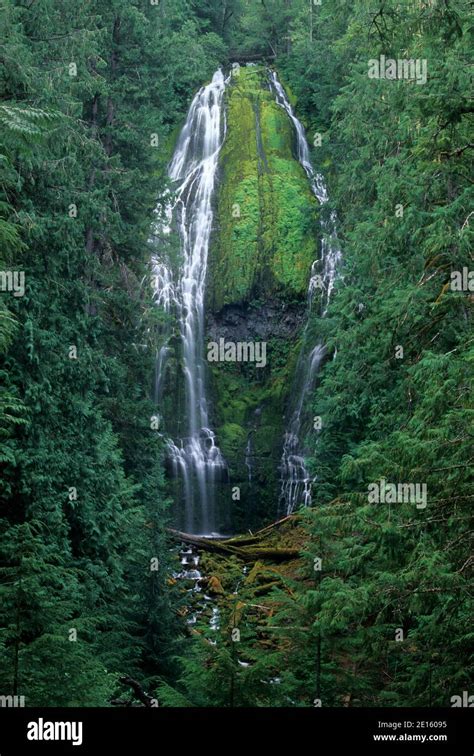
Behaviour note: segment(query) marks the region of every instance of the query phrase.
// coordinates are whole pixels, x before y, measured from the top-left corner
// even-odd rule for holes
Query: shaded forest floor
[[[192,634],[200,633],[202,627],[207,636],[206,626],[227,621],[229,633],[244,623],[246,627],[252,624],[256,642],[265,646],[274,645],[273,639],[268,636],[269,625],[281,603],[278,599],[279,589],[288,595],[292,593],[290,585],[296,580],[302,580],[303,560],[301,556],[307,537],[300,515],[291,515],[259,531],[222,540],[212,540],[172,531],[173,538],[181,541],[180,551],[181,571],[177,571],[171,581],[182,581],[183,591],[188,592],[181,610]],[[193,576],[193,567],[198,567],[199,578]]]

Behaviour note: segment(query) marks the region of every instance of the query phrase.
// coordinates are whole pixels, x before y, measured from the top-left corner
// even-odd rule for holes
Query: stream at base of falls
[[[173,573],[172,578],[182,583],[189,598],[186,603],[186,624],[191,628],[199,622],[205,621],[211,631],[218,631],[220,627],[220,610],[217,604],[217,599],[221,592],[222,588],[216,577],[202,574],[200,569],[201,556],[197,547],[183,543],[179,547],[172,550],[179,560],[181,569]],[[248,569],[245,565],[242,569],[242,578],[236,582],[233,595],[237,596],[241,580],[246,576]],[[211,637],[207,640],[215,644],[216,640]]]

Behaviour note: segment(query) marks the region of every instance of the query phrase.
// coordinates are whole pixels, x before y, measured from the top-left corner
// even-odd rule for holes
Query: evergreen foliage
[[[24,293],[0,292],[0,463],[0,694],[25,695],[27,706],[108,706],[124,693],[119,677],[131,676],[164,706],[366,706],[450,706],[450,697],[468,689],[472,679],[472,524],[472,290],[452,290],[451,272],[472,268],[472,103],[469,99],[470,18],[467,0],[440,2],[265,0],[162,0],[157,4],[135,0],[4,0],[2,7],[0,266],[3,274],[24,273]],[[305,513],[304,565],[261,600],[269,610],[264,619],[252,620],[240,595],[224,606],[217,633],[198,623],[197,633],[187,633],[165,530],[170,514],[164,471],[164,441],[149,423],[160,410],[153,401],[152,383],[163,315],[154,304],[150,276],[154,209],[168,185],[166,166],[193,92],[234,58],[266,60],[275,66],[307,131],[314,166],[325,175],[344,259],[326,317],[313,312],[311,326],[328,348],[308,409],[323,421],[306,439],[307,463],[315,477],[312,508]],[[240,280],[212,280],[211,296],[222,303],[238,301],[250,287],[255,260],[249,255],[262,217],[257,207],[258,189],[244,173],[220,191],[222,205],[248,201],[254,213],[228,234],[241,259]],[[310,258],[312,227],[284,176],[305,181],[300,166],[278,159],[279,138],[289,147],[285,128],[267,144],[280,203],[281,234],[294,241],[304,259]],[[369,78],[368,64],[383,57],[427,60],[427,82]],[[426,508],[412,503],[370,503],[369,485],[382,481],[426,485]],[[304,293],[302,267],[280,257],[274,277],[285,287]],[[235,417],[222,415],[228,448],[243,443]],[[262,97],[263,134],[270,134],[281,113]],[[240,382],[230,383],[238,412],[247,410]],[[224,233],[218,244],[221,263],[230,252]],[[238,644],[230,637],[237,624],[242,635]],[[251,160],[258,162],[258,143],[252,144]],[[242,87],[258,74],[245,72]]]

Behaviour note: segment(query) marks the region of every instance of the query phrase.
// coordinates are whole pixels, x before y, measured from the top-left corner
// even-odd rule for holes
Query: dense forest
[[[472,270],[472,18],[465,0],[42,0],[3,0],[1,10],[0,373],[1,494],[0,512],[0,696],[25,696],[27,706],[296,707],[448,706],[472,686],[472,388],[474,274]],[[223,351],[235,344],[256,347],[248,360]]]

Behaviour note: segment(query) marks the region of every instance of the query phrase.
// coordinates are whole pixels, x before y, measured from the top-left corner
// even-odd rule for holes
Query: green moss
[[[281,303],[282,310],[289,306],[303,317],[311,265],[317,255],[318,205],[311,191],[306,174],[294,156],[294,130],[290,120],[269,91],[265,71],[256,67],[242,69],[226,92],[227,133],[220,157],[220,172],[213,238],[209,258],[207,293],[207,309],[219,318],[224,306],[241,305],[240,312],[252,312],[252,317],[247,320],[248,340],[265,340],[267,344],[267,366],[263,369],[251,364],[210,363],[213,422],[220,446],[229,466],[231,484],[241,488],[240,504],[234,503],[233,512],[241,511],[242,527],[247,528],[249,513],[256,518],[274,512],[279,491],[278,467],[281,456],[285,413],[300,345],[297,332],[285,337],[277,326],[280,316],[276,304]],[[252,448],[252,482],[245,460],[247,442],[250,437]],[[258,310],[268,305],[273,321],[263,325]],[[259,323],[258,333],[252,333],[252,323]],[[233,328],[227,324],[225,334]],[[260,493],[255,503],[255,490]]]
[[[279,157],[293,163],[292,149],[293,147],[293,128],[291,123],[282,109],[274,100],[269,92],[261,108],[261,127],[262,131],[264,148],[267,154],[273,157]],[[296,168],[300,167],[296,162]]]
[[[232,458],[236,455],[240,454],[245,447],[247,434],[242,426],[235,423],[228,422],[219,428],[219,441],[220,447],[227,459],[228,458]]]
[[[264,70],[256,68],[242,68],[227,92],[227,136],[220,155],[221,174],[218,195],[216,233],[210,254],[208,295],[210,307],[216,311],[228,304],[249,301],[252,297],[279,293],[285,296],[289,293],[305,296],[312,262],[316,255],[315,226],[317,218],[317,203],[311,191],[304,170],[292,155],[293,126],[282,108],[277,105],[266,85]]]
[[[300,345],[298,339],[292,342],[282,339],[272,338],[267,345],[269,367],[267,372],[258,383],[249,372],[250,366],[245,367],[240,364],[218,363],[212,366],[212,392],[214,403],[214,422],[220,446],[236,478],[246,477],[248,472],[244,463],[248,433],[252,431],[252,441],[255,453],[258,457],[260,470],[263,476],[269,480],[275,475],[276,462],[281,454],[281,442],[284,431],[284,412],[292,377],[298,356]],[[255,414],[258,409],[258,420]]]

